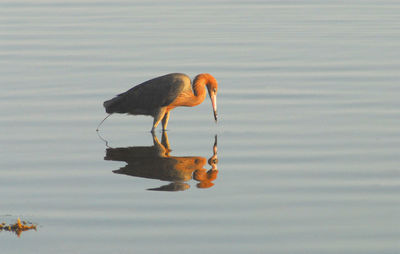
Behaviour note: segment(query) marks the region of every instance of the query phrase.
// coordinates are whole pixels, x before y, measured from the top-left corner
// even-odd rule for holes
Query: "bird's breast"
[[[171,104],[167,105],[167,110],[170,110],[176,107],[181,106],[194,106],[199,104],[200,103],[196,103],[195,97],[192,91],[190,90],[185,89],[179,94]]]

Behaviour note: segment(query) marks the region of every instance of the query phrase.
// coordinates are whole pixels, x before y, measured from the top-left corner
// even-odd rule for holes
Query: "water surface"
[[[398,195],[400,188],[400,131],[399,44],[400,6],[397,1],[205,1],[198,2],[172,1],[141,2],[137,1],[44,1],[3,1],[0,5],[0,105],[2,113],[0,120],[1,160],[0,175],[0,220],[9,222],[19,217],[38,224],[38,230],[23,232],[20,238],[7,232],[0,232],[1,250],[6,253],[173,253],[180,251],[198,253],[297,253],[399,253],[400,205]],[[171,114],[168,133],[170,148],[169,157],[157,157],[159,161],[197,158],[202,167],[181,167],[194,170],[178,181],[157,177],[140,177],[112,172],[128,166],[127,160],[107,160],[107,145],[96,135],[96,126],[105,115],[101,102],[148,79],[171,72],[183,72],[193,77],[198,73],[209,72],[219,81],[219,122],[215,126],[209,99],[196,108],[177,108]],[[99,130],[110,147],[136,152],[156,147],[150,131],[152,118],[114,115]],[[213,155],[214,135],[218,136],[218,173],[209,188],[198,188],[199,181],[193,178],[193,171],[206,172],[213,167],[205,162]],[[149,191],[178,182],[177,191]],[[162,141],[162,133],[157,131],[157,139]],[[142,159],[142,169],[150,164]]]

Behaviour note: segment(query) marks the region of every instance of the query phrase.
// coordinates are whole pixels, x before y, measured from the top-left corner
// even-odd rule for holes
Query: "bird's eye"
[[[216,93],[216,89],[215,88],[213,89],[214,93]]]

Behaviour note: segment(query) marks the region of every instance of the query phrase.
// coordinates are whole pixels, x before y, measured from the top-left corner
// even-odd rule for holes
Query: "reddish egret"
[[[107,113],[125,113],[133,115],[151,115],[154,119],[152,129],[152,133],[162,119],[163,130],[166,130],[171,110],[179,106],[185,106],[192,107],[198,105],[203,102],[206,96],[206,86],[212,103],[215,121],[217,121],[217,102],[216,98],[218,86],[215,78],[209,74],[200,74],[196,76],[192,85],[190,79],[187,75],[179,73],[172,73],[149,80],[136,86],[125,92],[118,95],[112,99],[104,102],[104,106]]]

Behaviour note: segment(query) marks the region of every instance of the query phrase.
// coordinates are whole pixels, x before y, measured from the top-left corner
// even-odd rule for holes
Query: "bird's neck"
[[[206,96],[206,89],[207,79],[206,79],[202,77],[196,77],[193,83],[193,84],[194,104],[197,105],[203,102]]]

